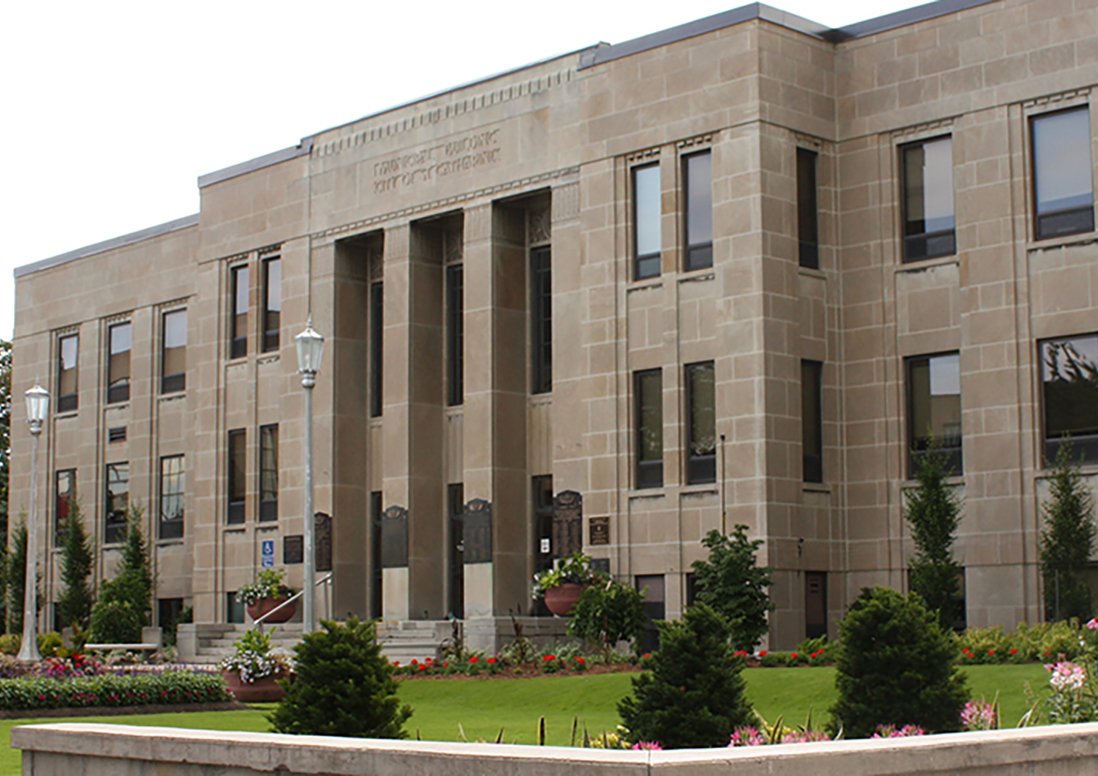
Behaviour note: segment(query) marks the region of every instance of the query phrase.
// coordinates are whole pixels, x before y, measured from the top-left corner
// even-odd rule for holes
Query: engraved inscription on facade
[[[332,571],[332,516],[318,511],[315,515],[315,567],[318,572]]]
[[[583,499],[580,493],[570,490],[559,492],[554,499],[552,527],[552,544],[554,557],[560,558],[582,551],[582,529]]]
[[[500,129],[489,129],[478,131],[438,144],[382,158],[372,165],[375,194],[395,192],[413,187],[418,184],[432,182],[451,175],[495,164],[501,159]]]
[[[463,559],[465,564],[488,562],[492,561],[492,507],[489,501],[477,498],[467,502],[464,509],[463,524],[463,546],[464,550]]]
[[[304,544],[303,535],[297,534],[283,537],[283,565],[290,565],[303,563],[304,551]]]
[[[408,510],[401,506],[393,505],[384,510],[381,519],[382,548],[382,568],[399,568],[408,566]]]
[[[593,546],[608,545],[610,542],[609,532],[610,533],[609,516],[594,516],[589,519],[589,544]]]

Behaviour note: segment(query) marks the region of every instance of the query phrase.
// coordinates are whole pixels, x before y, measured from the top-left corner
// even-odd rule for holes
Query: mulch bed
[[[154,714],[161,713],[248,710],[250,706],[237,702],[221,702],[222,703],[188,704],[154,704],[134,706],[106,707],[78,707],[47,709],[19,710],[0,710],[0,719],[15,719],[94,716],[117,716],[137,714]]]

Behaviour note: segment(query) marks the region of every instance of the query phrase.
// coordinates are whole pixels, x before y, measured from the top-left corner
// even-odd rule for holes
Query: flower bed
[[[232,700],[220,676],[180,671],[167,671],[162,673],[145,673],[129,675],[104,674],[96,676],[78,676],[63,678],[25,676],[0,681],[0,710],[32,710],[62,708],[119,707],[227,702]]]

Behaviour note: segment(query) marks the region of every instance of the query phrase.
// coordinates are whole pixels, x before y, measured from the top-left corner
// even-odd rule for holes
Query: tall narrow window
[[[1073,457],[1081,456],[1089,463],[1098,462],[1098,333],[1043,341],[1040,346],[1043,391],[1044,455],[1048,462],[1054,461],[1061,445],[1066,441],[1071,441]]]
[[[716,478],[716,443],[714,363],[711,361],[686,365],[685,376],[687,419],[687,484],[715,482]]]
[[[904,241],[904,261],[914,261],[935,257],[955,254],[955,219],[954,210],[952,142],[950,136],[906,145],[901,148],[903,180]]]
[[[264,521],[278,520],[278,497],[279,493],[278,472],[278,424],[260,426],[260,509],[259,520]]]
[[[373,573],[370,586],[370,615],[374,618],[380,618],[383,614],[382,583],[383,579],[381,518],[383,496],[381,491],[372,491],[369,495],[370,540],[371,562]]]
[[[451,264],[446,267],[446,313],[447,359],[446,369],[447,379],[447,402],[449,406],[462,405],[463,398],[463,264]]]
[[[1091,164],[1091,132],[1088,108],[1077,108],[1033,117],[1031,121],[1036,227],[1036,238],[1043,239],[1094,230],[1093,187],[1093,170]]]
[[[64,534],[67,527],[67,522],[76,497],[76,469],[66,469],[57,471],[55,475],[55,541],[59,546],[64,540]]]
[[[58,342],[58,388],[57,411],[62,412],[75,411],[78,407],[78,334],[70,334],[59,337]]]
[[[802,457],[802,477],[804,482],[819,483],[823,481],[822,462],[822,363],[809,360],[801,360]]]
[[[461,620],[464,615],[464,534],[463,530],[464,490],[462,483],[452,483],[447,486],[449,521],[449,550],[448,555],[449,577],[449,616]]]
[[[712,239],[713,209],[712,187],[711,152],[702,152],[683,157],[683,171],[685,202],[685,270],[691,270],[709,267],[713,265]]]
[[[249,268],[243,265],[231,268],[231,291],[230,358],[239,358],[247,355],[248,345],[249,274]]]
[[[658,276],[661,269],[661,209],[660,174],[658,163],[644,166],[633,168],[634,272],[634,278],[638,280]]]
[[[378,417],[382,416],[383,400],[383,282],[376,281],[370,285],[370,371],[369,375],[370,397],[370,417]]]
[[[245,522],[246,484],[246,433],[244,429],[235,429],[228,432],[227,458],[227,472],[228,476],[227,489],[228,500],[227,523],[232,524],[239,524]]]
[[[104,544],[110,544],[120,543],[125,539],[129,501],[129,467],[128,462],[106,464],[105,516],[104,527]]]
[[[644,488],[661,487],[663,483],[663,456],[662,399],[662,381],[660,368],[635,372],[634,377],[635,422],[636,434],[636,485],[638,489]]]
[[[132,325],[127,322],[110,326],[108,330],[109,349],[108,360],[108,380],[107,403],[114,403],[128,401],[130,389],[130,358],[132,343]]]
[[[279,257],[271,257],[263,260],[263,331],[262,348],[263,352],[278,351],[280,344],[280,332],[282,301],[281,278],[281,261]]]
[[[551,250],[548,245],[531,249],[531,357],[532,363],[531,392],[536,394],[552,392],[552,294],[551,271]]]
[[[185,390],[186,383],[187,311],[182,309],[164,313],[162,320],[161,393],[170,393]]]
[[[817,183],[817,152],[803,148],[797,148],[796,155],[798,235],[799,249],[799,263],[801,267],[819,268]]]
[[[909,474],[914,477],[919,459],[934,448],[944,455],[953,474],[960,474],[963,470],[960,379],[959,355],[955,352],[938,355],[909,358],[907,362],[909,442]]]
[[[158,535],[161,540],[182,538],[184,534],[184,506],[185,480],[184,457],[180,455],[163,457],[160,461],[159,504],[159,528]]]

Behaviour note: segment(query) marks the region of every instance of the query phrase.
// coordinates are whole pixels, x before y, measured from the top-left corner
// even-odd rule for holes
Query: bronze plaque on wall
[[[393,568],[406,567],[408,563],[408,532],[407,528],[408,514],[407,509],[401,506],[393,505],[384,510],[381,519],[381,530],[382,538],[381,559],[383,568]]]
[[[608,516],[594,516],[589,519],[589,537],[588,542],[590,546],[608,545],[610,542],[610,528]]]
[[[315,540],[315,552],[316,572],[332,571],[332,517],[326,513],[318,512],[315,516],[314,532]]]
[[[552,537],[553,556],[558,559],[582,551],[582,530],[583,502],[582,495],[575,491],[567,490],[555,495],[553,507]]]
[[[471,500],[465,504],[463,516],[463,560],[465,564],[489,562],[492,560],[492,507],[489,501],[477,498]]]
[[[303,535],[289,535],[284,537],[283,542],[283,565],[289,565],[303,563],[304,551],[304,542]]]

